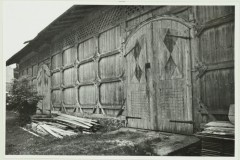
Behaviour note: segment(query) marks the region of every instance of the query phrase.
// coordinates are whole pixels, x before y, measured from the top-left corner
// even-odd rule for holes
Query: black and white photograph
[[[32,156],[36,158],[54,156],[90,157],[94,158],[116,156],[148,158],[147,156],[162,157],[215,157],[238,158],[238,123],[235,87],[235,57],[238,46],[236,39],[238,33],[239,3],[187,4],[141,3],[135,2],[131,4],[122,2],[116,3],[83,3],[76,1],[3,1],[2,6],[2,17],[4,81],[3,95],[4,153],[5,158],[28,156]]]

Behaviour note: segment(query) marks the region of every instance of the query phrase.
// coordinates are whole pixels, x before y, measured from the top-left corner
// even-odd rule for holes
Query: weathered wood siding
[[[205,24],[209,26],[201,32],[197,38],[198,42],[197,43],[198,48],[196,54],[193,58],[198,60],[193,60],[193,67],[200,63],[208,67],[207,69],[201,76],[193,86],[193,98],[195,127],[195,131],[199,129],[201,123],[206,123],[213,120],[209,115],[209,114],[214,116],[216,120],[228,120],[227,116],[228,114],[230,104],[234,104],[234,46],[234,7],[230,6],[203,6],[199,7],[196,7],[195,11],[196,15],[196,19],[199,24]],[[199,104],[199,100],[204,105],[208,112],[208,114],[203,110]],[[195,81],[196,77],[193,77],[193,81]],[[229,21],[222,21],[225,19]]]
[[[190,65],[192,72],[192,85],[189,84],[190,88],[184,90],[184,94],[192,89],[192,107],[187,109],[193,110],[191,115],[184,113],[171,112],[166,111],[166,115],[168,115],[175,120],[194,121],[194,127],[195,131],[199,129],[201,123],[207,122],[211,120],[205,111],[201,110],[199,101],[206,106],[208,111],[212,114],[219,120],[225,120],[229,105],[234,102],[234,21],[232,17],[234,12],[234,6],[114,6],[109,6],[84,19],[53,38],[50,44],[44,44],[21,59],[19,66],[20,76],[25,75],[32,77],[32,84],[36,86],[36,79],[38,68],[45,64],[51,69],[51,103],[54,110],[59,110],[71,112],[92,113],[98,113],[110,115],[116,115],[125,98],[129,98],[125,104],[126,108],[122,115],[133,116],[131,108],[129,104],[134,103],[130,101],[131,97],[127,92],[130,88],[127,84],[130,72],[129,65],[134,67],[135,62],[133,57],[128,59],[124,57],[126,40],[133,30],[144,22],[157,17],[166,15],[170,15],[183,21],[188,21],[195,24],[196,34],[192,35],[189,41],[190,45],[190,55],[191,60],[188,65]],[[154,100],[154,95],[161,95],[160,90],[155,90],[150,98],[150,108],[149,115],[140,113],[144,120],[140,121],[136,119],[129,119],[129,125],[139,128],[156,129],[162,130],[160,119],[164,117],[161,109],[152,106],[163,105],[159,100]],[[154,90],[153,85],[169,87],[177,87],[177,85],[160,83],[160,79],[155,78],[150,74],[162,75],[164,71],[156,67],[158,66],[163,67],[166,61],[152,54],[155,51],[164,52],[163,48],[155,46],[154,50],[145,55],[146,63],[150,63],[151,68],[147,76],[143,73],[143,77],[147,77],[149,81],[150,90]],[[159,28],[166,28],[170,26],[176,30],[180,25],[167,22],[153,22],[153,34],[162,33]],[[186,58],[183,54],[176,55],[174,52],[173,59],[177,65]],[[207,70],[198,78],[199,70],[194,67],[199,65],[208,66]],[[161,40],[153,35],[151,40],[154,46],[157,41]],[[186,41],[179,41],[177,45],[180,52],[182,45]],[[177,132],[181,130],[182,124],[172,129]],[[184,66],[178,65],[179,73],[183,72]],[[140,90],[145,85],[141,85],[137,99],[141,97]],[[164,73],[164,77],[171,77],[168,73]],[[134,68],[132,68],[131,75],[134,72]],[[130,42],[133,46],[136,42]],[[175,127],[169,126],[170,130]],[[149,122],[147,116],[151,117]],[[174,66],[169,65],[169,69]],[[158,60],[159,64],[154,62]],[[145,65],[144,59],[142,63]],[[189,118],[190,115],[193,119]]]

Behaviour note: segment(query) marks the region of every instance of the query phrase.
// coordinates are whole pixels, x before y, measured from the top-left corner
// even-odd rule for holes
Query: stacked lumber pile
[[[201,152],[202,156],[234,156],[234,145],[235,129],[233,124],[229,121],[213,121],[215,122],[210,122],[206,124],[204,129],[203,131],[196,134],[202,141],[202,150]]]
[[[59,113],[55,113],[55,116],[52,118],[38,118],[36,117],[32,119],[32,129],[34,132],[43,136],[47,135],[51,135],[57,138],[62,138],[65,136],[69,136],[76,135],[80,132],[89,134],[95,132],[99,129],[100,125],[98,121],[96,120],[84,118],[77,117],[65,114]]]

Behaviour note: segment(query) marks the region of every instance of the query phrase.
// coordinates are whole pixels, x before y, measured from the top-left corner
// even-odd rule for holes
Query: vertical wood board
[[[78,100],[81,105],[92,105],[96,104],[96,93],[95,89],[96,89],[94,85],[89,85],[87,86],[81,86],[78,90]]]
[[[127,42],[125,48],[127,56],[126,58],[127,62],[127,115],[131,117],[136,117],[141,119],[128,119],[128,126],[131,127],[149,129],[153,129],[152,125],[153,118],[150,113],[150,100],[149,85],[148,78],[146,74],[147,68],[145,68],[145,64],[148,63],[148,56],[151,56],[151,53],[149,51],[148,46],[151,46],[151,24],[147,24],[136,31]]]
[[[55,72],[57,73],[53,73],[51,78],[52,80],[52,87],[55,87],[60,86],[61,80],[61,76],[60,72]]]
[[[54,55],[51,60],[52,61],[51,64],[51,69],[56,69],[61,67],[62,65],[62,54],[60,53],[55,55]]]
[[[32,77],[32,67],[28,68],[28,69],[27,73],[29,77]]]
[[[90,39],[85,41],[79,44],[78,49],[78,57],[79,61],[81,61],[88,58],[92,57],[96,53],[96,49],[95,42],[94,38],[92,38]]]
[[[38,94],[42,95],[44,96],[43,100],[38,103],[38,107],[42,109],[42,113],[45,114],[49,114],[50,108],[50,99],[51,95],[50,90],[51,82],[50,75],[50,71],[48,66],[44,64],[45,65],[40,66],[39,71],[38,69],[37,80],[37,88]]]
[[[37,76],[38,65],[34,65],[33,68],[33,76]]]
[[[76,103],[76,95],[75,88],[66,88],[68,89],[64,89],[63,94],[63,100],[64,104],[69,105],[75,105]]]
[[[60,104],[61,104],[62,101],[61,96],[61,90],[53,90],[51,94],[51,101],[53,105]]]
[[[119,77],[122,73],[123,69],[122,60],[122,55],[120,53],[110,56],[102,58],[99,63],[99,73],[101,79],[106,78]]]
[[[77,59],[77,52],[75,48],[73,47],[71,48],[70,48],[64,51],[63,54],[63,65],[66,66],[73,64],[76,59]]]
[[[105,83],[101,84],[99,90],[100,88],[100,100],[101,104],[108,105],[117,105],[122,104],[123,100],[123,87],[122,82],[111,82],[109,83]]]
[[[75,84],[76,80],[77,80],[75,70],[76,69],[72,67],[72,68],[65,69],[63,72],[63,84],[66,85],[71,85]]]
[[[116,27],[111,29],[104,32],[100,34],[99,39],[99,50],[100,54],[109,52],[114,50],[120,48],[121,44],[121,33],[120,26],[118,26]]]
[[[155,90],[156,96],[157,108],[158,130],[177,133],[187,134],[191,134],[193,129],[192,124],[174,122],[169,121],[192,121],[192,109],[190,95],[187,84],[191,78],[188,74],[191,69],[190,60],[190,43],[188,39],[178,38],[179,37],[189,37],[189,29],[181,23],[170,20],[162,20],[153,22],[153,48],[154,52],[153,56],[154,78],[154,84],[156,84]]]
[[[90,62],[86,63],[85,63],[79,66],[78,71],[78,78],[79,82],[83,82],[90,81],[94,80],[96,76],[95,73],[95,66],[93,61]]]

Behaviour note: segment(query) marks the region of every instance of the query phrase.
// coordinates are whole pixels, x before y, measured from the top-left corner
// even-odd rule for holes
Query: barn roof
[[[6,64],[7,66],[19,62],[20,58],[21,57],[30,52],[41,44],[45,42],[49,42],[53,37],[66,29],[73,24],[82,19],[91,12],[100,7],[101,6],[93,5],[74,5],[56,19],[46,27],[40,32],[38,34],[33,40],[27,41],[24,43],[29,43],[10,58],[7,60]]]

